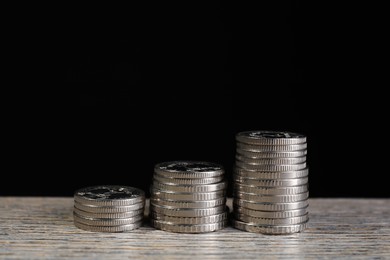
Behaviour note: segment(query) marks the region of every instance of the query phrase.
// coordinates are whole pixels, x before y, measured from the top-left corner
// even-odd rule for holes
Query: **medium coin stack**
[[[124,232],[133,230],[139,228],[142,224],[144,213],[145,199],[145,195],[143,191],[132,187],[108,185],[106,186],[97,186],[89,187],[78,190],[74,193],[74,222],[75,226],[81,229],[94,232]]]
[[[289,234],[303,231],[308,221],[308,169],[306,165],[307,144],[305,136],[296,133],[267,131],[250,131],[238,133],[236,137],[237,144],[236,155],[236,163],[234,171],[234,185],[233,216],[232,223],[235,228],[246,231],[267,234]]]
[[[150,213],[151,225],[158,229],[171,232],[186,233],[205,233],[219,230],[225,227],[228,221],[228,210],[225,205],[226,201],[226,190],[227,184],[224,178],[224,171],[223,167],[217,164],[206,162],[178,161],[161,163],[155,166],[153,184],[151,187]]]

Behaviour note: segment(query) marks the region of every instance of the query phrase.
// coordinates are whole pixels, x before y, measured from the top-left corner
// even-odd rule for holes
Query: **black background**
[[[18,67],[15,78],[19,86],[28,86],[29,90],[20,92],[18,105],[5,111],[11,122],[6,127],[11,130],[4,138],[10,141],[4,160],[11,164],[4,168],[5,180],[0,191],[0,195],[28,195],[71,196],[76,188],[100,184],[120,184],[149,189],[155,163],[171,160],[204,160],[223,164],[230,180],[235,151],[235,133],[246,130],[284,130],[302,133],[308,135],[308,162],[310,169],[310,197],[389,197],[389,190],[386,180],[386,150],[387,96],[378,92],[375,88],[387,86],[377,79],[384,70],[379,62],[384,56],[379,23],[368,22],[365,13],[354,15],[350,8],[299,1],[289,1],[253,6],[227,2],[209,1],[205,3],[146,4],[142,6],[88,7],[72,6],[55,8],[46,16],[36,15],[31,21],[39,21],[33,25],[26,21],[26,36],[13,52],[24,67]],[[46,86],[41,91],[39,85]]]

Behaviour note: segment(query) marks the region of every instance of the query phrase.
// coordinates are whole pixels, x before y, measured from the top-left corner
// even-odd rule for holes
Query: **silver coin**
[[[216,231],[225,228],[227,225],[228,221],[226,220],[219,222],[208,224],[184,225],[186,224],[175,224],[158,220],[151,219],[151,225],[156,228],[162,230],[170,232],[181,233],[204,233]]]
[[[301,201],[297,202],[285,203],[264,203],[252,201],[249,201],[241,199],[234,198],[233,200],[233,204],[242,207],[255,210],[270,211],[277,211],[292,210],[304,208],[308,206],[309,204],[308,200]]]
[[[81,216],[88,218],[97,218],[110,219],[127,218],[131,218],[140,215],[144,214],[144,209],[142,208],[138,210],[131,211],[118,213],[95,213],[84,211],[81,210],[75,207],[74,210],[75,213]]]
[[[267,158],[291,158],[302,157],[307,155],[307,149],[303,150],[287,152],[259,152],[247,151],[239,149],[236,150],[236,151],[238,155],[244,156],[248,158],[256,159]]]
[[[309,172],[308,168],[303,169],[301,170],[293,171],[279,172],[277,171],[273,172],[261,171],[249,171],[242,169],[238,168],[234,168],[234,173],[235,175],[247,178],[268,179],[293,179],[298,178],[307,177]]]
[[[240,213],[248,216],[260,218],[273,218],[271,219],[280,218],[291,218],[305,215],[308,211],[308,207],[303,208],[295,210],[279,211],[262,211],[249,209],[234,205],[233,210],[236,213]]]
[[[161,206],[168,208],[188,208],[192,209],[203,208],[210,208],[215,207],[226,204],[226,198],[221,198],[213,200],[203,201],[183,201],[165,200],[151,197],[150,202],[152,205],[156,205]]]
[[[161,183],[173,185],[179,184],[188,185],[200,185],[218,183],[222,181],[223,181],[224,177],[223,175],[215,177],[207,178],[197,178],[199,179],[191,178],[166,178],[158,174],[154,174],[153,178],[157,181]]]
[[[145,204],[145,202],[143,202],[136,204],[125,206],[99,206],[83,204],[79,203],[75,200],[74,207],[87,212],[96,213],[121,213],[126,212],[143,209]]]
[[[169,216],[178,217],[200,217],[214,215],[223,213],[226,209],[226,206],[224,205],[219,206],[211,208],[197,209],[193,209],[171,208],[167,208],[162,206],[156,205],[151,205],[149,210],[156,212],[157,214],[161,214]]]
[[[260,165],[268,164],[275,165],[283,165],[298,164],[306,162],[306,156],[301,157],[289,158],[250,158],[236,154],[236,160],[245,163]]]
[[[236,149],[239,150],[256,152],[260,153],[267,152],[287,152],[305,150],[307,149],[307,143],[298,144],[294,145],[259,145],[249,144],[238,142],[236,144]]]
[[[303,185],[308,183],[308,177],[299,178],[293,179],[270,180],[262,179],[250,178],[242,177],[235,175],[234,174],[233,178],[235,182],[240,183],[246,185],[258,187],[285,187],[298,186]]]
[[[252,144],[271,145],[289,145],[305,143],[306,141],[306,136],[296,133],[289,132],[273,131],[264,131],[247,131],[236,134],[236,140],[240,142]]]
[[[73,214],[74,220],[75,221],[86,225],[99,226],[118,226],[122,225],[133,224],[142,220],[144,216],[143,214],[129,218],[111,219],[105,219],[89,218],[81,216],[75,213]]]
[[[301,170],[305,168],[306,168],[306,163],[287,165],[267,165],[253,164],[245,163],[240,161],[236,161],[235,164],[238,168],[250,171],[290,171]]]
[[[170,192],[156,189],[152,188],[151,191],[151,196],[162,199],[173,200],[181,201],[186,200],[194,200],[198,201],[211,200],[217,199],[225,196],[227,191],[223,190],[213,192],[199,193],[184,193]]]
[[[219,214],[209,216],[199,217],[175,217],[158,214],[157,213],[152,211],[149,216],[153,219],[176,224],[196,225],[197,224],[208,224],[220,222],[225,221],[228,219],[228,209],[224,212]]]
[[[243,199],[249,201],[261,202],[270,203],[285,203],[296,202],[308,199],[309,196],[309,192],[302,193],[293,195],[276,195],[271,196],[267,195],[262,195],[250,193],[236,192],[234,192],[234,197],[236,198]]]
[[[87,231],[96,232],[108,232],[112,233],[121,232],[126,232],[134,230],[140,227],[141,227],[142,223],[142,221],[141,221],[131,224],[116,226],[96,226],[83,224],[76,221],[75,220],[74,224],[76,227]]]
[[[86,204],[100,206],[113,206],[130,205],[139,203],[145,200],[145,194],[142,190],[135,188],[126,186],[110,185],[105,185],[101,186],[96,186],[84,188],[77,190],[74,194],[74,200],[82,204]]]
[[[154,172],[166,178],[210,178],[220,176],[224,174],[224,169],[221,165],[214,163],[198,161],[174,161],[170,162],[166,162],[155,165]]]
[[[234,216],[235,219],[241,221],[258,225],[293,225],[298,224],[305,223],[309,220],[309,216],[308,213],[302,216],[287,218],[258,218],[239,213],[235,213]]]
[[[289,234],[295,233],[303,231],[306,227],[307,223],[298,224],[294,225],[273,226],[261,225],[256,225],[251,223],[247,223],[233,219],[232,222],[232,226],[235,228],[245,231],[257,233],[270,234],[276,235]]]
[[[227,182],[225,181],[218,183],[213,184],[197,185],[174,185],[161,183],[155,180],[153,182],[153,186],[154,188],[166,191],[179,192],[200,192],[198,193],[212,192],[226,189],[227,185]]]
[[[233,191],[234,190],[238,192],[242,192],[255,194],[264,195],[293,195],[301,193],[309,191],[308,190],[308,186],[306,185],[287,187],[258,187],[247,185],[236,183],[234,183]]]

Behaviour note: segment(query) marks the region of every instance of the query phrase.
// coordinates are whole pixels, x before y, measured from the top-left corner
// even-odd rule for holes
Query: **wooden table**
[[[240,231],[229,227],[221,231],[205,234],[176,234],[153,229],[147,225],[137,230],[127,233],[93,233],[78,229],[73,225],[72,212],[73,198],[11,197],[1,197],[0,202],[0,259],[63,259],[67,258],[76,259],[219,259],[246,259],[283,258],[287,259],[318,258],[372,258],[376,257],[390,259],[390,199],[310,199],[310,214],[311,218],[309,226],[303,233],[284,236],[272,236]]]

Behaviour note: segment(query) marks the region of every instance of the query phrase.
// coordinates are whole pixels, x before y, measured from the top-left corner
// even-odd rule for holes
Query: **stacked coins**
[[[74,223],[76,227],[84,230],[96,232],[124,232],[133,230],[138,228],[141,226],[144,214],[145,199],[145,195],[143,191],[137,188],[122,186],[114,186],[109,185],[105,186],[97,186],[84,188],[76,191],[74,195]]]
[[[153,184],[151,188],[150,213],[151,223],[155,228],[171,232],[186,233],[202,233],[216,231],[223,228],[227,225],[228,217],[228,210],[225,205],[226,201],[226,190],[227,184],[224,178],[224,171],[223,167],[217,164],[205,162],[177,161],[158,164],[155,166]]]
[[[237,144],[236,155],[236,162],[234,173],[233,226],[239,229],[247,231],[268,234],[289,234],[303,231],[308,221],[308,169],[306,165],[307,144],[305,136],[296,133],[267,131],[250,131],[238,133],[236,137]]]

